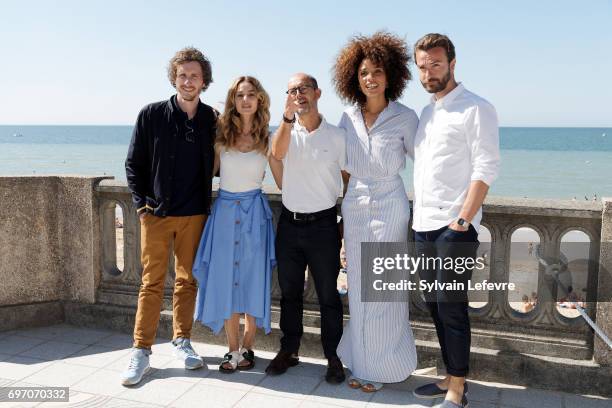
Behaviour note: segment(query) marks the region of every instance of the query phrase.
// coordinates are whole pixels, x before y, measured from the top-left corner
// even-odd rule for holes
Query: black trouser
[[[326,359],[337,357],[336,350],[343,332],[343,308],[337,288],[339,269],[340,240],[335,207],[326,211],[321,218],[310,221],[295,221],[284,207],[278,225],[276,239],[276,253],[279,283],[281,290],[281,310],[280,327],[283,333],[281,341],[281,350],[294,353],[298,352],[303,331],[303,299],[305,272],[307,266],[313,279],[320,306],[321,326],[321,339]]]
[[[430,267],[421,268],[419,272],[420,278],[430,283],[435,281],[449,283],[454,281],[463,283],[465,290],[461,291],[454,291],[438,290],[430,292],[425,291],[424,294],[427,305],[434,322],[442,353],[443,360],[448,374],[459,377],[465,377],[469,370],[469,358],[471,339],[470,324],[468,310],[467,286],[473,270],[469,269],[460,274],[455,271],[429,265]],[[417,256],[446,259],[447,258],[471,257],[475,259],[478,246],[478,234],[470,224],[469,230],[464,232],[455,231],[445,227],[435,231],[415,232],[415,244]]]

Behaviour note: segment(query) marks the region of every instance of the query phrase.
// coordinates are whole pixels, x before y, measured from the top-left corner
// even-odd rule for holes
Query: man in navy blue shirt
[[[150,104],[144,107],[138,115],[126,161],[127,181],[141,222],[141,259],[143,267],[134,332],[134,348],[129,366],[120,378],[123,385],[136,385],[149,369],[149,357],[160,317],[164,287],[171,247],[175,249],[175,278],[173,302],[173,344],[177,358],[184,362],[186,369],[203,368],[203,361],[190,345],[197,286],[192,274],[192,265],[210,206],[211,187],[214,158],[214,140],[217,116],[214,109],[200,101],[200,95],[212,81],[210,61],[196,48],[186,48],[177,52],[169,63],[168,76],[177,93],[168,100]]]

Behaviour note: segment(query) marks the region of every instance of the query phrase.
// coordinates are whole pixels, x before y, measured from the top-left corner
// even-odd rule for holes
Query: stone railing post
[[[105,177],[71,176],[1,176],[0,181],[0,283],[0,330],[53,323],[63,319],[63,302],[95,303],[96,290],[100,279],[99,262],[99,219],[94,194],[95,185]]]
[[[600,263],[599,265],[596,322],[601,329],[608,337],[612,338],[612,198],[603,198],[602,224],[601,229]],[[612,349],[601,340],[599,336],[595,335],[594,346],[594,358],[596,362],[603,366],[612,366]]]

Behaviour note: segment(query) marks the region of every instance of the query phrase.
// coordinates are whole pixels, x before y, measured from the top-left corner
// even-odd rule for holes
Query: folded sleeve
[[[339,161],[339,165],[341,170],[346,170],[346,164],[347,160],[346,151],[346,133],[345,129],[340,128],[339,131],[340,137],[338,137],[338,141]]]
[[[347,129],[348,123],[350,123],[350,120],[346,112],[343,112],[340,120],[338,124],[338,127],[346,131]]]
[[[403,123],[404,130],[403,135],[404,149],[406,154],[414,161],[414,148],[415,138],[419,122],[419,119],[417,115],[414,111],[410,110],[405,116]]]
[[[490,103],[482,102],[475,106],[467,118],[466,126],[468,146],[471,154],[471,162],[472,168],[471,181],[481,181],[490,186],[498,178],[501,163],[499,147],[499,130],[497,113],[494,107]]]
[[[148,161],[148,143],[147,124],[148,116],[146,107],[139,114],[133,130],[132,136],[125,163],[127,183],[136,209],[139,214],[146,210],[146,201],[147,187],[149,178]]]
[[[340,149],[342,153],[341,152],[340,167],[342,171],[347,171],[347,151],[346,147],[347,143],[348,128],[351,123],[351,121],[347,113],[343,112],[340,120],[337,127],[341,129],[342,135],[342,145]]]

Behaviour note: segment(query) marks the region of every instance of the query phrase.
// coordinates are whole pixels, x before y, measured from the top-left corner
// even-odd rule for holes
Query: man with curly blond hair
[[[177,92],[168,100],[149,104],[139,112],[125,164],[128,184],[140,220],[141,240],[142,284],[140,289],[134,329],[134,347],[128,368],[121,375],[122,385],[137,385],[149,368],[149,357],[158,326],[171,246],[174,250],[175,262],[175,277],[173,301],[173,346],[176,357],[182,361],[186,369],[203,368],[203,359],[191,348],[190,339],[197,287],[192,272],[194,258],[210,206],[214,152],[213,147],[217,116],[214,109],[200,101],[200,94],[207,89],[212,81],[211,66],[206,57],[197,49],[189,47],[177,52],[170,62],[168,69],[168,79]]]
[[[417,254],[427,257],[475,259],[478,245],[478,232],[482,215],[481,207],[491,184],[498,175],[500,159],[497,113],[489,102],[469,91],[461,83],[457,83],[454,76],[456,61],[454,45],[447,36],[433,33],[424,36],[415,44],[415,60],[423,87],[432,95],[431,103],[423,109],[415,140],[414,186],[415,190],[413,229]],[[439,290],[425,291],[424,296],[435,326],[447,375],[443,380],[419,387],[413,392],[418,398],[445,397],[442,408],[466,407],[468,403],[466,376],[469,370],[470,336],[467,289],[461,290]],[[441,284],[460,282],[466,289],[472,270],[425,267],[418,272],[422,281]]]

